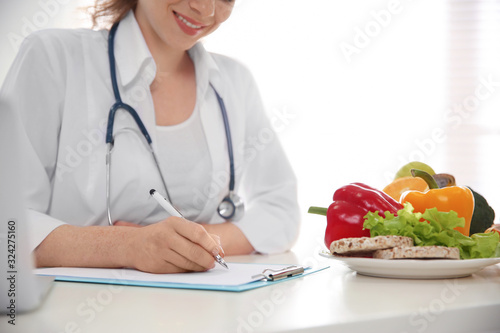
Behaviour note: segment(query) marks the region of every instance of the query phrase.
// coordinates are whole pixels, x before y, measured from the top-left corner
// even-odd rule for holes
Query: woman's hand
[[[145,227],[135,229],[132,237],[129,241],[129,257],[131,262],[131,266],[142,271],[154,273],[175,273],[191,271],[205,271],[214,267],[215,263],[214,256],[218,254],[224,257],[224,253],[220,245],[220,240],[218,236],[209,234],[201,225],[182,218],[170,217],[165,220]]]

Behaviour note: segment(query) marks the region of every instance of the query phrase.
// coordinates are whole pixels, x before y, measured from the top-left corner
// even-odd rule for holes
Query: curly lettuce
[[[414,208],[409,202],[404,204],[404,208],[398,211],[395,215],[385,211],[385,217],[381,217],[377,212],[370,212],[366,214],[363,227],[370,230],[371,237],[383,235],[394,235],[405,236],[413,238],[415,246],[440,246],[455,247],[459,248],[461,259],[468,259],[500,257],[500,237],[498,233],[477,233],[468,237],[453,229],[456,227],[462,227],[466,224],[464,218],[459,218],[456,212],[452,211],[448,212],[440,212],[436,208],[428,209],[423,213],[413,212]]]

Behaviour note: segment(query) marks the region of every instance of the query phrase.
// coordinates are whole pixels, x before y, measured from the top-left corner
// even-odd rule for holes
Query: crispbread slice
[[[413,239],[409,237],[388,235],[388,236],[365,237],[353,238],[345,238],[332,242],[330,246],[330,253],[335,254],[350,255],[350,256],[358,254],[363,255],[370,254],[374,251],[384,249],[392,248],[397,246],[406,247],[410,247],[414,245]]]
[[[384,259],[460,259],[460,254],[459,249],[455,247],[435,246],[420,246],[415,247],[395,247],[391,249],[378,250],[373,253],[373,258]]]

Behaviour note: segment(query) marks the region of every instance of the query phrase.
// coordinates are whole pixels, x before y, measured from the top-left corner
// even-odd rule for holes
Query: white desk
[[[320,263],[331,264],[329,269],[298,279],[240,293],[152,288],[61,282],[56,282],[51,292],[40,308],[30,313],[17,315],[15,330],[4,317],[0,322],[0,332],[51,332],[56,333],[97,332],[245,332],[395,332],[399,333],[436,332],[500,332],[500,264],[489,267],[470,277],[446,280],[407,280],[376,278],[358,275],[334,260],[316,255],[322,246],[323,226],[317,226],[303,231],[299,242],[292,252],[279,255],[228,257],[227,261],[278,263],[294,263],[314,265]]]

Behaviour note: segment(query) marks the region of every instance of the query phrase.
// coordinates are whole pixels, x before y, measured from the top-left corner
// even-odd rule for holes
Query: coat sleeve
[[[295,175],[279,140],[278,136],[265,112],[261,97],[253,78],[249,72],[239,76],[239,81],[243,77],[248,77],[245,89],[244,103],[243,107],[246,111],[245,120],[245,134],[244,141],[240,147],[235,147],[237,153],[243,152],[242,160],[244,165],[240,187],[237,191],[244,197],[246,208],[243,218],[235,223],[244,233],[257,252],[264,253],[279,253],[290,249],[295,242],[298,235],[300,224],[300,216],[297,198],[297,183]]]
[[[62,64],[54,47],[54,42],[45,34],[35,33],[27,38],[23,43],[6,77],[0,93],[0,116],[4,119],[17,119],[21,125],[15,136],[20,146],[19,152],[21,160],[24,164],[21,175],[26,208],[28,208],[28,225],[31,250],[35,249],[51,231],[64,223],[46,214],[49,210],[53,181],[57,158],[58,140],[61,118],[62,101],[64,94],[64,84],[61,71]]]

